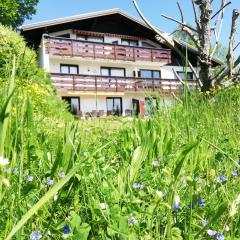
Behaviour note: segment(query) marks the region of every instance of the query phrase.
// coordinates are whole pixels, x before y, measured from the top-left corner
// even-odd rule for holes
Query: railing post
[[[97,93],[97,76],[95,76],[95,90]]]
[[[155,91],[155,80],[153,78],[152,83],[153,91]]]
[[[76,76],[72,75],[73,81],[73,91],[75,91],[75,77]]]
[[[72,57],[74,56],[73,45],[73,40],[71,40],[71,51],[72,55],[71,53]]]
[[[94,60],[96,57],[96,46],[97,45],[93,44],[93,52]]]
[[[133,48],[133,52],[134,62],[136,62],[136,50],[134,46]]]
[[[150,50],[151,56],[151,61],[154,62],[153,54],[153,50],[152,49]]]
[[[118,81],[116,77],[116,92],[118,92]]]
[[[114,55],[116,61],[117,57],[116,46],[115,44],[113,50],[114,48]]]

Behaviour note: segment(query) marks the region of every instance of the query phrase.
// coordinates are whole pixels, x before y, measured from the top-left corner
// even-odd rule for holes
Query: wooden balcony
[[[98,92],[151,92],[158,92],[164,94],[171,94],[172,92],[177,93],[181,93],[183,89],[183,86],[181,82],[175,79],[153,79],[145,78],[123,77],[112,77],[104,76],[82,75],[77,75],[56,73],[52,73],[51,78],[54,85],[59,89],[70,91]],[[197,82],[193,80],[188,80],[188,84],[189,88],[197,88]]]
[[[45,39],[46,53],[52,55],[91,58],[96,59],[107,59],[114,60],[131,61],[136,62],[136,61],[159,62],[165,64],[171,64],[171,49],[163,49],[147,48],[126,46],[106,43],[98,43],[86,41],[68,39],[64,38],[45,36],[44,39]]]

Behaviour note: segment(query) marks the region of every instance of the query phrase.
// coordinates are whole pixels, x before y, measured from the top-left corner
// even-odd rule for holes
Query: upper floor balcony
[[[183,89],[183,84],[179,80],[175,79],[168,79],[146,78],[124,77],[101,76],[91,75],[54,73],[53,73],[52,72],[51,77],[53,83],[58,89],[63,90],[69,91],[92,92],[138,92],[143,93],[147,92],[150,93],[154,92],[164,94],[181,93]],[[189,88],[197,88],[197,82],[194,80],[188,80],[187,84]]]
[[[142,47],[128,46],[106,43],[99,43],[87,41],[70,39],[57,37],[53,37],[46,35],[44,36],[45,42],[46,53],[52,55],[62,56],[79,57],[86,58],[101,59],[116,60],[137,62],[138,61],[152,62],[166,64],[171,64],[171,49],[155,48],[146,48]]]

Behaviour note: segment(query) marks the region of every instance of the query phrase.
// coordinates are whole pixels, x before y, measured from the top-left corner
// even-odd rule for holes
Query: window
[[[107,109],[108,115],[110,114],[119,116],[122,115],[122,98],[116,97],[108,97],[107,100]]]
[[[122,39],[121,41],[122,45],[131,46],[138,46],[138,41],[125,39]]]
[[[104,42],[104,38],[102,37],[95,37],[83,35],[77,35],[76,39],[79,40],[87,41],[94,42]]]
[[[79,73],[79,69],[77,65],[70,65],[64,64],[60,64],[60,72],[66,74],[77,74]]]
[[[66,103],[67,102],[69,109],[69,110],[73,115],[77,115],[80,110],[80,98],[78,97],[62,97],[62,101],[63,99]]]
[[[181,71],[177,71],[177,73],[182,80],[186,80],[186,73],[187,75],[187,80],[193,80],[193,73],[191,72],[186,72],[188,73]]]
[[[155,46],[146,42],[142,42],[142,47],[151,48],[155,48]]]
[[[157,70],[140,70],[140,77],[143,78],[151,78],[160,79],[161,77],[161,72]]]
[[[58,37],[67,38],[70,38],[70,34],[65,34],[61,35],[56,36]]]
[[[105,67],[101,67],[101,75],[104,76],[109,76],[120,77],[124,77],[125,75],[125,69],[123,68],[113,68]]]

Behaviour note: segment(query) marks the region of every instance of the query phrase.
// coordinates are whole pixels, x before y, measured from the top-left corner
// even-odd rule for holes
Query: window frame
[[[127,46],[134,47],[139,47],[139,41],[137,40],[126,39],[122,38],[121,41],[121,45]],[[131,42],[135,42],[137,44],[135,45],[130,45]],[[126,45],[127,44],[123,44],[123,41],[125,41],[129,43]]]
[[[67,103],[69,107],[69,111],[74,115],[78,115],[76,114],[78,113],[74,114],[74,111],[73,113],[72,108],[71,99],[77,99],[78,101],[78,107],[77,111],[80,111],[81,110],[81,106],[80,103],[81,105],[80,98],[81,97],[69,96],[61,96],[62,101],[68,102]],[[70,101],[70,102],[67,100],[68,98]]]
[[[102,69],[107,69],[109,74],[108,77],[126,77],[126,68],[114,67],[109,67],[101,66],[100,68],[101,76],[105,76],[107,75],[102,75]],[[110,74],[112,69],[119,70],[123,70],[124,72],[124,76],[113,76]]]
[[[113,111],[113,110],[109,110],[108,107],[108,100],[112,100],[113,102],[113,108],[114,110],[114,101],[115,99],[119,99],[120,101],[120,105],[121,107],[119,115],[120,117],[123,113],[123,104],[122,97],[106,97],[106,107],[107,111]]]
[[[76,40],[85,41],[86,41],[97,43],[104,43],[105,42],[105,38],[103,37],[97,37],[85,35],[81,35],[79,34],[77,35],[76,36]],[[94,38],[99,39],[103,40],[98,42],[99,41],[93,41],[91,40],[89,41],[89,38],[93,38],[94,40]],[[78,36],[85,38],[86,39],[78,39]]]
[[[60,64],[60,73],[64,74],[77,75],[79,74],[79,66],[78,65],[70,64]],[[76,67],[77,69],[77,73],[76,74],[72,73],[70,73],[70,68],[72,67]],[[62,67],[68,67],[68,73],[63,73],[62,71]]]
[[[161,70],[157,70],[147,69],[141,69],[140,68],[139,73],[140,78],[145,78],[147,77],[142,77],[141,72],[142,71],[150,71],[151,73],[151,78],[146,78],[149,79],[161,79]],[[154,78],[153,76],[154,72],[158,72],[159,74],[159,78]]]
[[[183,79],[181,80],[185,80],[185,78],[186,72],[184,71],[176,71],[178,75]],[[187,71],[187,77],[188,79],[186,80],[194,80],[193,72]],[[185,75],[184,76],[184,78],[181,77],[181,74]],[[191,76],[191,78],[189,78],[189,73]],[[176,79],[177,79],[177,78],[175,75]]]

